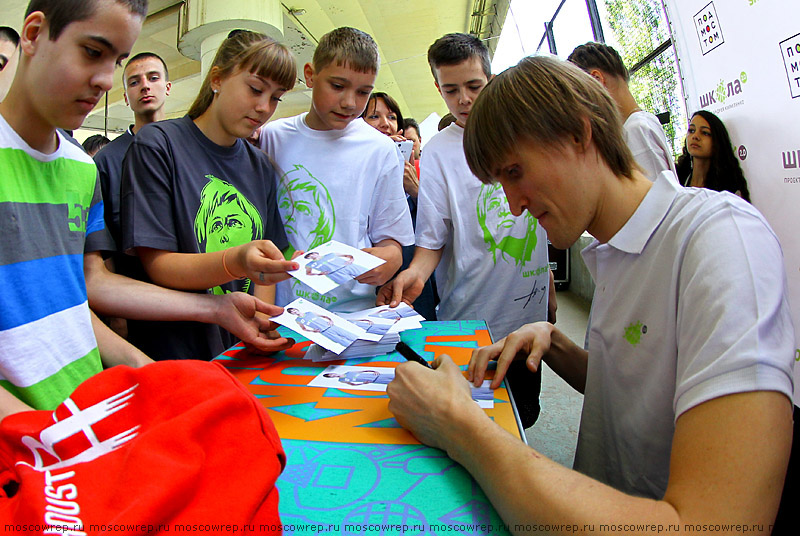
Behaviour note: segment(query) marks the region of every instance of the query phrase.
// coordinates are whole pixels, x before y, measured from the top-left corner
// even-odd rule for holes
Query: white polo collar
[[[608,241],[608,245],[626,253],[639,254],[643,251],[647,243],[667,214],[674,201],[680,187],[674,179],[670,171],[664,171],[658,177],[634,213],[618,232]]]

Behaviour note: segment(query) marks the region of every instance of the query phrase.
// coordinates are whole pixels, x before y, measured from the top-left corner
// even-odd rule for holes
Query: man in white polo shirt
[[[469,385],[448,355],[437,358],[434,371],[409,362],[398,365],[395,379],[388,387],[389,407],[399,422],[424,443],[442,449],[473,474],[508,526],[523,526],[531,521],[566,531],[598,532],[605,525],[624,532],[683,532],[734,523],[722,531],[770,533],[777,512],[791,448],[794,339],[780,244],[761,213],[733,194],[681,188],[668,171],[650,182],[636,165],[625,141],[613,100],[604,89],[574,65],[547,57],[530,57],[496,77],[476,100],[463,138],[468,165],[482,182],[500,181],[515,216],[526,210],[537,218],[556,247],[569,246],[586,230],[597,239],[583,254],[596,282],[593,318],[587,352],[545,321],[524,326],[504,339],[473,353],[467,376],[476,386],[484,379],[489,360],[498,360],[491,387],[497,387],[513,359],[523,360],[536,371],[543,360],[585,397],[574,472],[549,460],[503,430],[469,400]]]

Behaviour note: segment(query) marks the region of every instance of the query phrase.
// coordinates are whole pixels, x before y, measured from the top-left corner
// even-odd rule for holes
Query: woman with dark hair
[[[746,180],[734,152],[728,131],[721,120],[714,114],[705,110],[699,110],[693,115],[690,122],[683,153],[678,159],[676,166],[681,183],[685,186],[701,187],[717,191],[729,191],[750,202],[750,198]]]
[[[386,93],[382,92],[373,92],[370,96],[364,111],[361,117],[372,127],[389,136],[402,135],[403,117],[402,113],[396,101]]]
[[[369,125],[397,141],[404,141],[403,131],[404,119],[397,102],[390,96],[383,92],[373,92],[370,97],[363,113],[362,117]],[[405,160],[404,166],[403,185],[412,218],[412,225],[416,226],[417,199],[419,188],[419,175],[414,163]],[[435,288],[435,279],[433,275],[425,284],[422,292],[414,302],[414,308],[428,320],[436,320],[435,308],[439,301]],[[403,246],[403,263],[400,270],[407,268],[413,258],[414,246]]]
[[[404,119],[398,104],[391,96],[383,92],[373,92],[370,96],[364,111],[361,117],[371,126],[396,141],[406,141],[402,129]],[[415,220],[415,214],[416,208],[415,201],[418,194],[419,182],[417,173],[413,163],[406,161],[403,179],[403,186],[406,194],[412,198],[410,205],[412,212],[412,220]]]

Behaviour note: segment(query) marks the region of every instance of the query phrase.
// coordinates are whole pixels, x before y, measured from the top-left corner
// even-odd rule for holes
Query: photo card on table
[[[360,338],[364,340],[379,342],[390,330],[395,324],[394,320],[370,316],[362,312],[353,312],[351,313],[341,313],[341,317],[365,330],[365,334]]]
[[[373,391],[386,391],[386,387],[395,378],[395,369],[390,367],[376,367],[366,363],[361,365],[330,365],[310,381],[308,385],[312,387],[316,387]],[[494,407],[494,390],[490,389],[491,380],[485,380],[479,388],[469,384],[472,398],[481,408],[490,409]]]
[[[390,367],[375,367],[367,363],[359,366],[343,365],[330,365],[309,382],[308,386],[342,389],[348,389],[372,391],[385,391],[387,385],[395,378],[395,369]]]
[[[422,327],[420,323],[426,319],[405,302],[402,302],[393,308],[386,305],[376,307],[359,312],[370,319],[375,318],[384,319],[392,321],[395,324],[389,329],[389,333],[399,332],[408,329],[414,329]]]

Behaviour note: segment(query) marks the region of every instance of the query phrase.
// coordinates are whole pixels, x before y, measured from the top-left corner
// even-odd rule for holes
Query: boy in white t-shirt
[[[413,244],[411,220],[402,185],[403,168],[391,139],[365,123],[360,116],[373,89],[379,63],[377,45],[367,33],[344,26],[322,36],[311,63],[304,66],[305,84],[313,90],[310,112],[269,123],[260,135],[261,148],[273,158],[279,169],[278,202],[290,246],[288,254],[296,250],[308,250],[333,239],[364,250],[388,261],[324,295],[319,294],[295,279],[278,284],[276,303],[284,305],[301,297],[333,311],[356,311],[374,306],[375,289],[369,285],[381,285],[394,275],[401,265],[401,246]]]
[[[574,48],[568,59],[601,83],[607,90],[616,103],[622,116],[624,137],[637,163],[643,170],[647,178],[653,182],[662,171],[672,171],[672,177],[677,176],[672,153],[659,120],[654,114],[641,109],[631,93],[628,85],[629,73],[617,51],[613,48],[605,44],[590,42]]]
[[[462,145],[464,128],[474,100],[491,78],[488,50],[480,40],[467,34],[448,34],[434,42],[428,50],[428,58],[436,86],[456,121],[433,137],[425,147],[420,166],[421,176],[418,200],[415,254],[410,266],[379,292],[378,303],[396,306],[400,301],[413,302],[435,268],[440,300],[436,317],[441,320],[484,319],[496,341],[528,322],[548,320],[548,298],[555,304],[549,270],[546,233],[529,213],[518,218],[512,215],[500,185],[483,185],[468,168]],[[520,363],[511,371],[510,386],[524,426],[529,427],[538,418],[540,374],[531,372]]]

